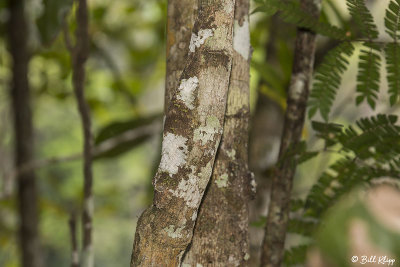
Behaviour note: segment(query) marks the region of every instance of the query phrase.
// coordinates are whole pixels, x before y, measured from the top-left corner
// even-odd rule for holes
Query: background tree
[[[14,118],[15,150],[15,168],[19,169],[33,160],[34,155],[32,118],[30,88],[28,78],[28,66],[30,55],[28,48],[27,39],[29,35],[27,23],[24,13],[25,0],[13,1],[9,0],[9,5],[10,17],[8,30],[9,36],[9,46],[12,59],[12,75],[11,88],[10,92],[12,101],[12,107]],[[20,172],[17,176],[18,197],[19,229],[19,243],[21,250],[22,266],[41,267],[42,263],[38,229],[38,208],[36,179],[34,172]]]

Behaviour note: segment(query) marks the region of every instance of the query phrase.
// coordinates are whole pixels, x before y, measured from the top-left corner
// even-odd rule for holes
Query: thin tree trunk
[[[167,39],[167,44],[166,51],[167,55],[166,76],[165,101],[164,109],[166,111],[175,91],[179,86],[179,80],[186,63],[187,56],[189,52],[189,45],[194,24],[197,12],[198,0],[168,0],[168,6]]]
[[[284,128],[282,136],[278,163],[275,169],[273,180],[271,197],[262,250],[261,265],[277,267],[281,266],[284,254],[284,245],[285,241],[290,207],[289,208],[293,179],[296,168],[296,163],[294,157],[284,156],[299,143],[303,127],[308,96],[311,83],[316,43],[316,34],[302,28],[298,30],[295,47],[295,55],[290,86],[287,99],[287,109],[285,113]],[[312,0],[301,0],[301,7],[315,17],[319,17],[320,2]]]
[[[184,257],[183,266],[248,266],[249,255],[248,212],[248,203],[254,194],[255,186],[252,176],[248,169],[248,126],[250,113],[249,106],[249,65],[250,57],[249,4],[249,0],[237,0],[235,8],[234,41],[233,61],[228,94],[228,99],[224,124],[224,130],[214,167],[212,176],[199,211],[191,247]]]
[[[179,266],[184,252],[192,238],[194,225],[201,199],[211,176],[217,149],[221,139],[232,60],[232,37],[234,0],[201,0],[195,25],[191,37],[187,62],[180,79],[179,86],[175,88],[172,98],[166,110],[166,116],[164,128],[161,162],[153,181],[155,191],[153,203],[141,216],[138,221],[132,255],[131,266]]]
[[[76,40],[75,46],[71,47],[71,45],[67,33],[66,36],[66,43],[71,52],[73,69],[73,78],[72,76],[75,98],[76,96],[78,110],[80,115],[82,125],[84,142],[83,151],[83,171],[84,177],[83,200],[82,228],[83,239],[82,237],[83,243],[82,267],[94,267],[94,254],[92,240],[92,220],[94,207],[94,203],[92,193],[93,174],[92,173],[92,142],[90,109],[85,99],[84,89],[86,72],[85,71],[85,65],[89,52],[88,14],[87,4],[86,0],[76,0],[78,4],[76,11],[77,28],[75,32]]]
[[[12,71],[11,94],[14,117],[15,145],[15,168],[17,169],[33,160],[33,131],[30,92],[28,78],[28,69],[29,55],[27,47],[27,39],[28,35],[27,26],[24,13],[24,0],[10,0],[9,3],[10,18],[9,23],[9,43],[12,60]],[[37,192],[34,171],[17,175],[18,197],[18,204],[20,221],[19,230],[19,238],[23,267],[37,267],[42,266],[42,262],[40,250],[38,228],[38,217]]]
[[[257,100],[254,114],[251,120],[250,141],[249,152],[250,168],[254,173],[257,186],[257,191],[255,196],[255,200],[251,202],[249,212],[250,222],[259,220],[261,216],[267,217],[271,189],[272,179],[268,172],[276,163],[278,157],[280,142],[280,138],[282,134],[284,115],[284,110],[277,102],[269,98],[268,96],[261,92],[261,88],[266,84],[261,79],[258,84],[257,96]],[[279,65],[277,54],[278,39],[288,43],[293,41],[287,31],[280,31],[282,24],[277,15],[270,17],[269,34],[269,38],[265,45],[265,61],[277,66]],[[264,230],[260,227],[250,227],[250,266],[259,266],[261,253],[261,248]],[[279,90],[276,87],[271,89]]]

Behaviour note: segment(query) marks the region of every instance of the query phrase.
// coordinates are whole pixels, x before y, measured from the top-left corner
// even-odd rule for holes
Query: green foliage
[[[375,24],[372,16],[365,4],[365,0],[347,0],[347,6],[351,16],[352,16],[357,24],[358,28],[361,32],[362,36],[370,40],[375,39],[377,38],[379,33],[378,32],[376,24]]]
[[[252,13],[261,11],[265,12],[268,16],[272,15],[276,13],[276,11],[280,11],[279,17],[284,21],[295,25],[298,27],[309,29],[319,34],[333,38],[342,40],[347,38],[346,31],[343,30],[335,26],[325,23],[321,22],[307,12],[301,9],[296,1],[265,0],[260,0],[256,1],[260,6]]]
[[[397,43],[386,44],[385,49],[386,65],[387,77],[390,99],[390,104],[393,105],[398,102],[400,95],[400,45]]]
[[[63,26],[63,21],[65,17],[68,13],[72,6],[73,0],[43,0],[43,11],[41,15],[37,20],[37,24],[42,44],[46,45],[50,45],[54,41],[58,34],[61,30]]]
[[[286,266],[295,266],[300,264],[304,264],[306,260],[307,252],[309,246],[307,245],[298,245],[300,246],[292,247],[288,250],[285,251],[284,260]]]
[[[398,43],[398,40],[400,32],[400,0],[390,1],[387,11],[386,9],[385,24],[385,30],[393,39],[394,43],[390,43],[385,46],[386,65],[387,77],[389,89],[390,100],[391,106],[398,102],[400,94],[400,47]]]
[[[117,142],[112,148],[103,153],[96,155],[96,159],[101,158],[106,158],[118,156],[121,154],[129,151],[133,148],[143,143],[149,139],[153,134],[152,132],[145,129],[149,127],[161,118],[157,115],[143,118],[140,117],[132,120],[116,122],[113,122],[100,130],[95,140],[95,147],[99,147],[107,141],[112,139]]]
[[[399,38],[400,24],[400,0],[395,0],[390,2],[387,11],[386,9],[385,22],[385,30],[393,39],[395,42]]]
[[[400,126],[396,125],[398,118],[394,115],[380,115],[360,119],[352,126],[344,127],[340,124],[320,122],[312,122],[312,126],[318,137],[325,141],[325,148],[332,147],[338,148],[337,152],[340,158],[335,162],[325,171],[321,175],[316,183],[312,187],[305,200],[292,200],[291,205],[291,209],[297,216],[289,221],[288,232],[299,234],[306,237],[313,237],[314,231],[320,223],[323,214],[338,201],[340,197],[362,184],[368,184],[374,179],[381,177],[391,177],[400,179]],[[300,247],[299,250],[288,252],[286,256],[287,263],[300,263],[302,259]]]
[[[341,77],[345,70],[346,70],[349,63],[346,57],[350,57],[354,51],[354,46],[349,42],[343,42],[333,49],[326,55],[322,64],[318,67],[314,76],[314,81],[312,90],[310,95],[310,99],[308,104],[309,108],[308,116],[312,118],[318,110],[325,121],[328,121],[328,117],[338,89],[341,82]]]
[[[380,84],[380,45],[373,43],[364,43],[365,48],[361,50],[359,57],[358,73],[357,78],[357,89],[358,95],[356,98],[356,103],[357,105],[361,103],[366,99],[369,105],[373,110],[375,107],[375,102],[378,97],[379,88]]]

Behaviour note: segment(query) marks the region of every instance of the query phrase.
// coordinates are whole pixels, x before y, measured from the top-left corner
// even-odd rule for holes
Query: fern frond
[[[322,22],[317,19],[313,17],[307,12],[301,9],[296,1],[291,0],[287,1],[275,0],[265,0],[262,6],[256,9],[258,11],[264,11],[269,15],[273,14],[276,10],[280,10],[280,18],[284,21],[295,25],[298,27],[305,28],[322,35],[336,39],[342,40],[347,38],[346,31],[330,24]]]
[[[307,216],[317,218],[328,208],[342,195],[361,183],[368,182],[375,178],[384,176],[396,178],[400,178],[400,126],[396,125],[397,120],[397,116],[381,114],[373,117],[360,119],[356,123],[356,127],[349,126],[340,133],[336,133],[335,139],[342,146],[342,150],[348,154],[348,155],[334,163],[328,170],[323,173],[317,182],[311,189],[306,199],[305,206]]]
[[[364,118],[357,121],[356,124],[361,131],[357,131],[352,127],[350,127],[343,132],[338,138],[345,151],[351,151],[356,155],[358,159],[372,161],[374,166],[379,166],[379,164],[384,164],[389,162],[397,156],[400,156],[400,126],[396,126],[397,116],[380,114],[369,118]]]
[[[351,15],[354,19],[356,23],[357,23],[362,35],[364,38],[368,38],[369,40],[376,39],[378,36],[378,31],[377,27],[369,10],[368,9],[365,4],[365,0],[347,0],[347,6],[349,11]]]
[[[388,9],[386,9],[385,22],[385,30],[392,38],[396,43],[400,36],[400,0],[391,0],[389,4]]]
[[[309,220],[304,220],[300,218],[295,218],[297,219],[290,219],[289,223],[288,224],[288,232],[293,233],[299,234],[303,236],[310,237],[312,236],[318,224],[318,222],[319,221],[307,219]]]
[[[350,57],[354,51],[354,46],[349,42],[343,42],[336,47],[328,52],[320,66],[317,68],[311,93],[310,92],[309,109],[308,115],[310,119],[319,111],[324,120],[328,121],[329,114],[334,100],[341,82],[341,77],[347,68],[349,64],[347,57]]]
[[[364,43],[364,48],[360,51],[358,68],[357,83],[357,89],[358,95],[356,98],[356,104],[358,105],[366,99],[371,108],[374,109],[375,107],[375,101],[377,100],[378,96],[380,81],[380,46],[375,43]]]
[[[392,105],[396,104],[399,100],[400,96],[400,45],[397,43],[390,43],[385,46],[385,50],[386,66],[388,86],[389,87],[388,91],[390,96],[390,104]]]

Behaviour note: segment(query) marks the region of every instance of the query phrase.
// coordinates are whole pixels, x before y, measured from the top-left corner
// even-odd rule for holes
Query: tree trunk
[[[179,87],[175,87],[171,100],[167,108],[163,136],[162,155],[158,170],[153,180],[155,192],[152,206],[145,210],[138,221],[132,255],[131,266],[177,266],[181,263],[182,255],[192,239],[194,225],[201,199],[211,176],[217,149],[221,139],[232,60],[232,37],[234,0],[201,0],[189,47],[189,53],[186,66],[180,78]]]
[[[165,101],[164,107],[166,111],[175,91],[179,86],[179,79],[186,64],[187,56],[189,52],[189,45],[197,11],[198,0],[168,0],[168,6],[167,39],[167,44],[166,51],[167,55],[166,76]]]
[[[250,222],[260,220],[261,216],[267,217],[271,190],[272,178],[269,174],[270,169],[275,165],[278,157],[280,142],[280,138],[282,134],[284,115],[284,109],[276,102],[260,91],[265,82],[260,80],[258,84],[257,96],[257,100],[254,114],[251,120],[250,141],[249,152],[250,168],[254,173],[255,178],[257,185],[257,191],[255,196],[255,200],[251,202],[249,210]],[[271,63],[272,65],[279,66],[277,46],[280,44],[277,41],[281,40],[286,43],[292,43],[293,41],[288,31],[280,31],[281,27],[288,27],[281,22],[278,16],[275,15],[270,18],[269,33],[269,38],[265,45],[265,61]],[[259,266],[261,253],[261,248],[264,230],[260,227],[250,227],[250,266]],[[276,87],[271,89],[279,90]],[[272,86],[268,83],[267,86]]]
[[[249,106],[249,72],[250,50],[249,19],[249,0],[237,0],[235,8],[235,18],[233,42],[234,47],[232,69],[230,80],[227,105],[224,124],[224,130],[214,167],[211,179],[201,205],[195,228],[192,244],[184,259],[183,266],[247,266],[249,258],[248,211],[248,202],[254,193],[255,185],[251,174],[248,169],[248,126],[250,113]]]
[[[83,244],[82,263],[83,267],[94,267],[94,251],[92,239],[93,226],[92,224],[94,208],[94,202],[92,193],[93,175],[92,171],[93,143],[91,129],[91,122],[90,109],[85,99],[85,79],[86,77],[85,64],[89,55],[88,9],[86,0],[74,0],[77,2],[76,16],[77,27],[75,33],[76,45],[72,45],[69,37],[68,26],[65,24],[64,32],[66,45],[69,50],[71,55],[73,72],[72,77],[75,99],[76,97],[78,111],[80,116],[83,134],[83,177],[84,175],[83,198],[82,227],[82,240]]]
[[[271,197],[262,250],[261,265],[265,266],[278,267],[282,265],[284,253],[284,245],[285,241],[290,207],[289,208],[293,179],[296,168],[296,163],[294,157],[284,156],[299,143],[303,127],[308,96],[311,83],[316,42],[316,34],[305,29],[298,29],[295,47],[295,56],[293,66],[291,81],[289,88],[287,100],[287,109],[285,113],[284,127],[282,136],[278,162],[275,171],[273,179]],[[320,3],[312,0],[301,0],[301,7],[317,19],[319,15]]]
[[[24,0],[9,0],[10,13],[9,28],[9,43],[12,60],[12,71],[11,94],[14,117],[15,145],[15,168],[18,170],[33,160],[33,131],[30,92],[28,78],[28,68],[29,56],[27,46],[27,42],[28,34],[24,11]],[[17,175],[18,197],[18,204],[20,221],[19,230],[19,239],[22,255],[22,267],[37,267],[42,266],[40,251],[38,228],[38,217],[37,192],[34,171],[20,173]]]

